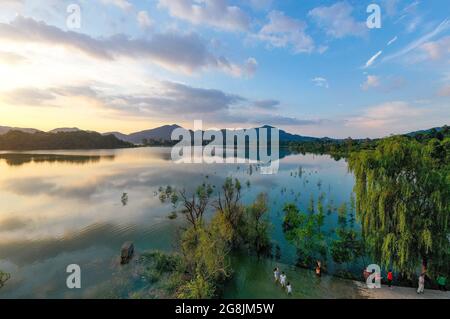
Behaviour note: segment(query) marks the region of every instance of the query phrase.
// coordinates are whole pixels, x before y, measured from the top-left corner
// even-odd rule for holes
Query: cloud
[[[198,88],[179,83],[164,81],[163,82],[155,83],[154,87],[150,88],[145,92],[136,92],[132,94],[111,94],[109,90],[89,87],[72,87],[52,88],[48,90],[54,94],[66,96],[72,95],[89,97],[97,100],[99,105],[101,105],[105,108],[114,110],[124,114],[150,116],[166,116],[170,117],[177,116],[181,118],[185,116],[202,116],[205,114],[228,110],[234,106],[239,105],[247,100],[239,95],[225,93],[222,90]]]
[[[212,26],[216,28],[231,31],[246,31],[249,29],[250,19],[239,7],[228,5],[227,0],[204,0],[200,1],[194,0],[159,0],[159,7],[163,8],[167,8],[171,16],[187,21],[195,25],[205,25]]]
[[[343,38],[347,36],[362,36],[366,34],[367,30],[366,26],[364,22],[357,22],[352,16],[353,7],[347,2],[345,1],[336,3],[328,7],[325,6],[317,7],[311,10],[308,15],[313,19],[320,28],[324,29],[327,34],[335,38]]]
[[[138,24],[143,28],[150,28],[153,24],[153,22],[149,15],[147,11],[139,11],[137,15]]]
[[[392,128],[398,125],[398,126],[407,127],[408,122],[412,119],[418,119],[426,113],[426,109],[412,106],[404,101],[394,101],[392,102],[388,102],[375,106],[366,109],[361,116],[354,117],[349,119],[346,125],[361,128],[370,129],[378,129],[384,132],[389,131],[385,128]]]
[[[444,85],[439,91],[439,93],[438,91],[439,96],[446,97],[450,97],[450,85]]]
[[[280,104],[280,101],[276,100],[272,100],[271,99],[267,100],[261,100],[255,101],[253,105],[257,108],[268,110],[273,110],[277,108]]]
[[[414,41],[410,43],[405,47],[399,51],[387,56],[381,61],[385,62],[393,60],[404,56],[418,48],[429,41],[433,38],[446,30],[450,29],[450,20],[446,19],[441,23],[432,31],[422,36]]]
[[[110,5],[113,5],[121,9],[125,10],[129,10],[133,8],[133,6],[129,1],[125,0],[101,0],[102,3]]]
[[[329,85],[328,80],[322,77],[316,77],[312,79],[312,82],[318,87],[323,87],[328,89],[329,87]]]
[[[385,9],[388,16],[393,16],[397,13],[398,9],[398,5],[400,0],[382,0],[382,4]]]
[[[446,36],[436,41],[432,41],[424,43],[424,44],[419,48],[426,53],[428,59],[434,60],[438,60],[444,57],[447,57],[450,53],[450,36]]]
[[[10,52],[0,51],[0,63],[10,64],[18,64],[22,62],[26,61],[26,58],[18,54]]]
[[[256,72],[258,67],[258,63],[256,59],[252,57],[250,58],[248,58],[245,64],[244,69],[245,74],[249,77],[250,77],[254,76]]]
[[[380,78],[376,76],[372,75],[368,75],[365,82],[361,85],[361,88],[366,91],[374,87],[379,87],[380,85]]]
[[[19,88],[9,91],[5,92],[1,92],[0,99],[1,100],[11,105],[39,106],[43,106],[46,103],[51,101],[55,99],[56,97],[54,93],[49,91],[35,88]]]
[[[217,69],[232,75],[238,74],[241,67],[228,61],[226,57],[217,57],[210,52],[205,42],[196,33],[168,33],[154,34],[151,38],[139,39],[133,38],[123,35],[117,35],[105,38],[93,38],[88,35],[71,31],[64,31],[56,27],[32,19],[19,16],[10,24],[0,23],[0,38],[15,42],[21,42],[28,43],[32,42],[44,44],[50,46],[60,46],[70,50],[75,50],[83,53],[90,57],[103,60],[114,60],[122,57],[134,59],[146,59],[168,70],[190,74],[196,71],[207,69]]]
[[[134,92],[129,94],[115,94],[106,84],[97,83],[96,87],[86,86],[72,86],[54,87],[45,89],[37,88],[23,88],[7,92],[1,92],[0,97],[8,103],[23,106],[46,106],[65,107],[62,97],[71,100],[75,97],[83,97],[92,101],[96,107],[109,112],[110,116],[122,119],[131,118],[148,119],[164,121],[189,121],[200,119],[206,122],[224,125],[243,124],[254,125],[259,124],[282,125],[308,125],[321,124],[322,120],[301,119],[283,114],[278,114],[274,111],[281,111],[280,101],[272,99],[262,100],[251,100],[240,95],[227,93],[221,90],[193,87],[185,84],[165,81],[153,85],[146,90]]]
[[[373,65],[373,64],[376,60],[383,52],[383,51],[379,50],[381,51],[379,51],[367,61],[364,67],[365,69],[368,68]]]
[[[291,47],[294,53],[311,53],[314,49],[314,41],[310,36],[306,34],[306,24],[302,21],[287,17],[284,13],[277,11],[271,11],[268,16],[270,22],[262,27],[262,28],[256,36],[260,40],[264,41],[277,48],[282,47],[282,48]]]
[[[266,10],[270,8],[272,6],[273,0],[246,0],[250,5],[251,7],[257,10]]]
[[[397,41],[398,37],[399,36],[396,36],[390,40],[387,44],[387,46],[389,46],[395,42]]]

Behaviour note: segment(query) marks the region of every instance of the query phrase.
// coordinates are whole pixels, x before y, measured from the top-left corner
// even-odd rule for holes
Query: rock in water
[[[122,245],[121,252],[121,264],[127,264],[132,258],[134,254],[134,244],[131,242],[126,242]]]

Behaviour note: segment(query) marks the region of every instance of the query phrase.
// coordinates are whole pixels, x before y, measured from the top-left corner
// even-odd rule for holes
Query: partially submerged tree
[[[5,284],[11,277],[9,273],[4,272],[0,270],[0,288],[2,288]]]
[[[323,221],[321,214],[307,214],[300,212],[295,204],[286,204],[283,210],[285,214],[283,225],[286,238],[289,241],[296,247],[300,265],[304,267],[309,267],[314,266],[317,260],[325,260],[327,255],[327,246],[324,235],[321,230],[321,224]]]
[[[257,198],[254,203],[247,207],[246,207],[244,215],[244,226],[242,230],[243,234],[242,234],[249,246],[258,256],[269,254],[271,249],[271,242],[269,236],[271,225],[267,215],[268,211],[267,200],[267,194],[262,193],[257,196]]]

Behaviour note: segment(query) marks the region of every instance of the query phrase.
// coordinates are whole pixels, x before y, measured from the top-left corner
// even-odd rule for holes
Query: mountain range
[[[105,133],[101,134],[105,136],[109,135],[113,135],[120,140],[136,144],[142,144],[144,140],[149,140],[165,142],[166,141],[171,141],[171,135],[174,130],[182,127],[173,123],[172,125],[166,125],[152,129],[140,131],[129,134],[125,134],[117,131]],[[334,140],[338,141],[340,139],[335,139],[327,137],[319,138],[318,137],[304,136],[296,134],[292,134],[280,129],[280,141],[285,142],[305,142],[325,140]],[[19,131],[29,133],[44,132],[39,130],[31,128],[21,128],[4,126],[0,126],[0,135],[5,134],[10,131]],[[70,128],[67,127],[63,128],[56,128],[46,133],[59,133],[76,132],[83,131],[75,127]],[[405,134],[411,136],[433,130],[433,129],[413,132]],[[258,130],[261,128],[271,128],[273,126],[265,125],[255,129]],[[438,131],[443,128],[433,128]],[[86,132],[92,132],[91,130]]]
[[[167,141],[171,141],[171,135],[174,130],[181,127],[178,125],[174,124],[172,125],[166,125],[153,129],[146,130],[133,133],[129,134],[125,134],[118,132],[109,132],[104,134],[113,134],[118,138],[124,141],[130,142],[136,144],[142,144],[144,139],[148,140]],[[289,133],[283,130],[280,130],[280,141],[288,142],[293,141],[309,141],[320,140],[321,138],[297,135]],[[261,128],[274,128],[271,126],[266,125],[261,127],[255,128],[257,131]]]

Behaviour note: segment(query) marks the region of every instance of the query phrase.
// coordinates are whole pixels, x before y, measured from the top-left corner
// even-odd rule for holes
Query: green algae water
[[[286,240],[282,229],[283,205],[287,202],[295,202],[302,211],[306,211],[311,197],[315,199],[322,195],[325,205],[332,203],[335,208],[350,199],[354,181],[344,160],[336,161],[328,156],[286,154],[281,160],[279,172],[274,175],[261,175],[253,164],[174,164],[170,159],[170,148],[138,148],[119,150],[64,151],[0,153],[0,269],[11,274],[11,278],[0,291],[0,298],[131,298],[135,291],[147,285],[136,273],[133,265],[121,266],[119,260],[120,248],[125,241],[133,241],[138,253],[148,250],[174,251],[178,228],[184,224],[183,215],[173,220],[168,217],[174,209],[170,204],[161,204],[157,194],[159,187],[169,185],[190,190],[205,181],[219,188],[228,175],[237,178],[243,183],[243,203],[251,203],[261,191],[269,195],[270,219],[273,225],[271,236],[274,245],[279,247],[278,259],[260,259],[245,255],[233,256],[234,277],[224,288],[224,298],[286,298],[286,293],[273,283],[272,270],[276,264],[286,271],[293,287],[293,298],[359,298],[358,286],[353,282],[325,275],[318,279],[312,271],[295,267],[297,260],[296,249]],[[70,264],[79,264],[82,270],[82,288],[71,290],[66,287],[66,267]],[[337,224],[337,213],[333,211],[326,215],[324,233],[331,237]],[[360,265],[335,265],[329,261],[328,273],[355,268],[358,272]]]

